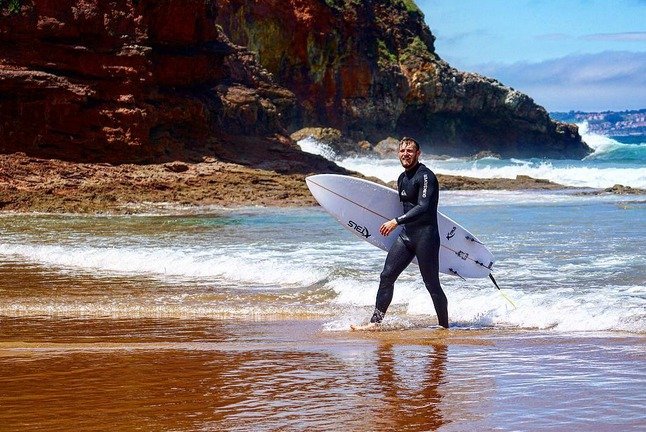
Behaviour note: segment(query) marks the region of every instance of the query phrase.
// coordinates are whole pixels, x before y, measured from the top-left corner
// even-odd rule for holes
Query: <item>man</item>
[[[401,164],[405,171],[398,177],[398,191],[404,214],[383,224],[380,228],[381,235],[387,236],[401,224],[403,229],[395,242],[388,252],[377,293],[375,310],[367,328],[374,327],[382,321],[392,300],[395,281],[416,256],[424,283],[431,296],[437,314],[439,325],[445,328],[449,327],[448,319],[447,300],[439,281],[439,253],[440,241],[437,218],[439,187],[435,174],[418,160],[421,153],[418,143],[414,139],[405,137],[400,141],[398,154]]]

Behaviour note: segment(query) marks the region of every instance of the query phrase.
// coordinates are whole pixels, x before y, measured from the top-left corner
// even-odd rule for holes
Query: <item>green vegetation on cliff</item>
[[[5,10],[6,10],[11,13],[15,14],[19,13],[22,5],[22,0],[0,0],[0,11]]]
[[[397,55],[389,49],[385,41],[379,38],[378,43],[378,51],[379,57],[378,62],[380,67],[386,67],[397,63],[398,59]]]
[[[339,10],[342,10],[350,8],[356,8],[357,6],[361,6],[362,2],[361,0],[324,0],[326,5],[331,8]],[[390,3],[397,6],[403,7],[408,13],[413,14],[423,14],[419,8],[416,4],[414,0],[391,0]]]
[[[430,52],[427,46],[421,39],[419,36],[415,36],[411,42],[402,52],[400,56],[401,62],[407,62],[416,58],[425,60],[429,61],[433,59],[434,55]]]
[[[325,3],[331,8],[339,10],[347,9],[349,7],[355,7],[360,5],[361,4],[361,0],[325,0]]]
[[[421,14],[421,10],[419,8],[413,0],[396,0],[395,4],[396,3],[403,5],[407,12],[412,13],[417,13]]]

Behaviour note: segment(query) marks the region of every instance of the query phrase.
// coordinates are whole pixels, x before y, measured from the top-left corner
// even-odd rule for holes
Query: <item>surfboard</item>
[[[307,177],[306,184],[318,203],[346,229],[359,238],[383,250],[388,251],[403,228],[399,227],[388,236],[382,236],[379,232],[380,225],[404,213],[397,191],[370,181],[350,176],[334,174],[320,174]],[[479,239],[457,223],[438,211],[438,225],[441,242],[439,257],[440,272],[464,278],[477,278],[490,277],[494,260],[493,255]]]

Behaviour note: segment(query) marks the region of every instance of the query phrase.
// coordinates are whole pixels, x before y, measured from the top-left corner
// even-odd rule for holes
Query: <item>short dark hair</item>
[[[415,146],[417,150],[421,150],[420,149],[419,143],[413,138],[407,137],[402,137],[399,143],[399,146],[406,143],[410,143],[412,142]]]

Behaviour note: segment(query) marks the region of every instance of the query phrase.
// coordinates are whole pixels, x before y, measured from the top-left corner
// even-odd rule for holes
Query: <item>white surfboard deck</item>
[[[403,227],[399,227],[388,236],[382,236],[379,232],[380,226],[385,222],[403,214],[403,208],[396,190],[362,179],[349,176],[332,174],[322,174],[306,177],[306,183],[312,194],[322,207],[329,213],[343,226],[358,237],[388,252]],[[438,225],[441,242],[439,258],[440,272],[465,278],[480,278],[489,277],[494,260],[492,253],[474,235],[438,211]]]

